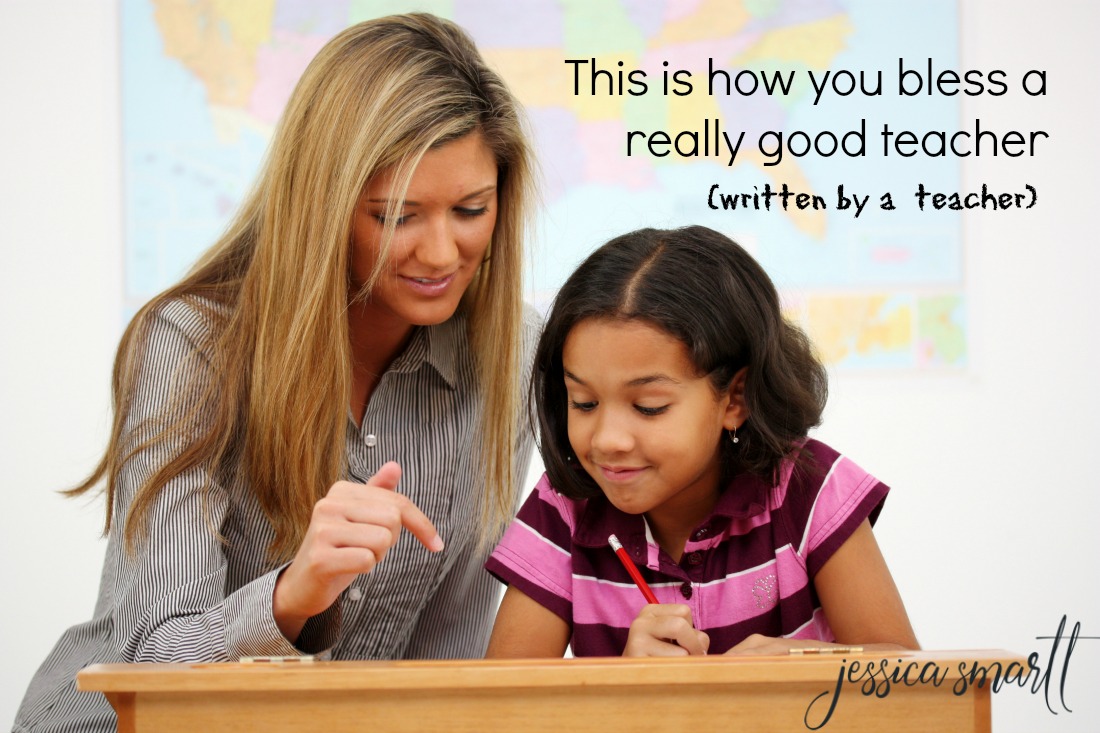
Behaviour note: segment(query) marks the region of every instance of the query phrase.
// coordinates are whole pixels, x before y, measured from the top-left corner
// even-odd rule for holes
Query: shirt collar
[[[608,545],[608,538],[612,533],[629,549],[637,548],[645,545],[645,524],[642,515],[632,515],[621,511],[613,505],[602,494],[587,500],[579,518],[573,538],[574,544],[589,547],[599,547]]]
[[[735,476],[720,496],[712,513],[711,517],[719,516],[731,519],[747,519],[765,511],[767,498],[773,488],[766,482],[754,475],[746,473],[742,473]]]
[[[464,315],[457,314],[441,324],[423,327],[417,327],[408,345],[401,354],[391,365],[389,370],[398,373],[411,373],[416,371],[425,363],[431,365],[443,378],[450,388],[456,389],[458,385],[457,355],[466,339],[466,319]]]
[[[588,547],[607,546],[609,534],[615,534],[623,545],[644,557],[640,550],[646,546],[646,528],[642,515],[631,515],[619,510],[602,495],[588,499],[579,519],[573,538],[575,544]],[[761,478],[748,474],[739,474],[730,483],[720,496],[712,512],[696,529],[709,525],[718,517],[729,519],[739,519],[752,517],[764,511],[766,498],[771,488]]]

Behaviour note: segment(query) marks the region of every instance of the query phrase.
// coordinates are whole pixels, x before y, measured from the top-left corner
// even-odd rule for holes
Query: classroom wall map
[[[959,191],[961,172],[957,159],[885,158],[869,133],[865,157],[786,154],[780,162],[750,148],[765,131],[843,134],[858,129],[952,130],[961,127],[958,98],[899,98],[890,87],[901,63],[920,68],[930,59],[939,68],[958,68],[958,13],[954,0],[927,3],[926,22],[897,27],[888,2],[827,0],[535,0],[439,0],[435,2],[264,0],[122,0],[122,64],[126,307],[129,312],[177,278],[218,235],[250,186],[282,107],[311,56],[341,28],[369,17],[419,8],[452,18],[468,30],[525,104],[536,140],[543,180],[542,199],[527,286],[529,300],[544,308],[560,283],[585,255],[608,238],[642,225],[667,227],[698,223],[723,231],[750,249],[779,284],[788,314],[806,326],[826,363],[839,369],[959,371],[969,365],[965,257],[960,217],[954,212],[919,210],[912,195],[919,184],[940,191]],[[645,145],[645,136],[659,130],[711,135],[716,124],[732,134],[745,131],[745,147],[733,163],[708,139],[708,154],[656,156]],[[758,194],[782,188],[820,196],[825,208],[791,207],[714,209],[711,193]],[[856,79],[885,74],[882,96],[816,94],[803,79],[807,71],[849,70]],[[794,75],[790,93],[708,93],[708,77],[714,72]],[[645,71],[646,94],[617,93],[601,75],[592,94],[590,69]],[[684,96],[661,93],[662,72],[687,70],[694,89]],[[837,207],[839,188],[870,200],[859,216]],[[878,205],[882,193],[891,192],[897,208],[884,212]],[[627,133],[641,132],[627,156]]]

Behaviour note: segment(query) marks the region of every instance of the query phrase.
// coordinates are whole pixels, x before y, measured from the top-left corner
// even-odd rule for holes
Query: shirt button
[[[687,558],[688,564],[693,566],[701,564],[703,560],[702,553],[697,551],[689,554]]]
[[[367,434],[364,439],[365,445],[370,448],[376,447],[378,441],[377,436],[373,434]]]
[[[682,595],[685,599],[690,599],[693,594],[693,590],[692,586],[690,582],[684,582],[680,587],[680,591]]]
[[[709,527],[702,527],[694,533],[692,540],[699,541],[705,538],[709,533]]]
[[[352,587],[348,589],[348,600],[355,602],[361,600],[363,594],[361,589],[357,587]]]

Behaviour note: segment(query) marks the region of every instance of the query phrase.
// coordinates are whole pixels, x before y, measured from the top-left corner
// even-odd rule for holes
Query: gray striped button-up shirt
[[[407,347],[380,379],[360,427],[349,418],[346,435],[350,480],[365,482],[386,460],[398,461],[404,471],[399,487],[433,522],[447,545],[441,553],[429,553],[407,532],[374,570],[357,578],[330,610],[306,624],[296,648],[281,635],[272,616],[272,594],[279,569],[265,557],[272,532],[259,506],[244,485],[214,485],[207,509],[228,542],[221,544],[208,529],[197,489],[208,477],[196,471],[179,476],[163,489],[152,511],[148,537],[133,556],[124,550],[118,521],[110,534],[94,619],[67,630],[33,678],[13,726],[16,731],[113,731],[114,715],[102,694],[76,692],[75,673],[90,663],[137,662],[235,661],[242,656],[288,655],[329,650],[336,659],[476,658],[484,654],[498,590],[493,579],[481,568],[487,552],[478,550],[479,442],[479,393],[464,318],[457,316],[440,326],[418,328]],[[201,368],[201,362],[187,358],[206,330],[205,321],[193,307],[176,300],[160,309],[149,331],[144,364],[135,395],[131,424],[160,413],[165,405],[176,368]],[[124,465],[114,508],[115,518],[124,518],[134,491],[166,456],[147,450]],[[523,478],[533,443],[525,428],[518,449],[518,476]],[[537,330],[535,318],[526,319],[524,365],[529,365]]]

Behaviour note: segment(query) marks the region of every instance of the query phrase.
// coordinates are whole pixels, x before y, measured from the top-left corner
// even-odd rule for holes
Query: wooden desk
[[[944,652],[868,653],[834,656],[661,659],[592,659],[481,661],[94,665],[78,673],[78,689],[105,693],[118,714],[120,733],[244,731],[444,731],[454,733],[490,731],[579,732],[735,730],[801,732],[819,725],[829,711],[840,673],[887,661],[886,672],[874,678],[881,683],[892,671],[899,682],[907,667],[912,682],[939,669],[941,685],[892,683],[886,697],[862,694],[861,688],[867,678],[854,674],[844,682],[824,731],[990,731],[990,687],[971,687],[961,696],[952,692],[963,663],[967,674],[975,662],[994,671],[1024,659],[1000,650]]]

